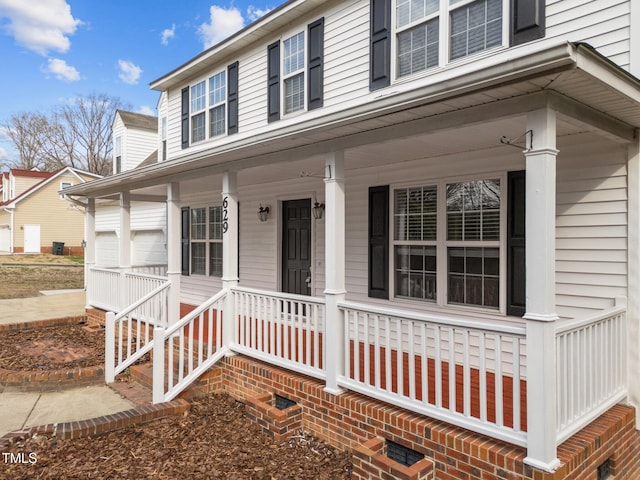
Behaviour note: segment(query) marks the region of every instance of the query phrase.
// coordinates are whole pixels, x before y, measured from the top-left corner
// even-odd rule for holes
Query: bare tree
[[[20,156],[19,160],[12,166],[25,169],[36,168],[53,171],[68,166],[107,176],[111,171],[111,156],[112,152],[111,127],[117,109],[130,109],[130,105],[124,105],[120,99],[104,94],[93,93],[85,97],[80,97],[70,103],[60,106],[47,115],[40,113],[24,113],[12,116],[7,127],[8,136],[14,144]]]
[[[49,129],[47,116],[37,113],[20,112],[11,116],[9,122],[6,126],[6,134],[13,143],[17,150],[19,155],[18,161],[10,165],[13,167],[28,170],[35,168],[44,169],[46,164],[42,149],[43,133]]]

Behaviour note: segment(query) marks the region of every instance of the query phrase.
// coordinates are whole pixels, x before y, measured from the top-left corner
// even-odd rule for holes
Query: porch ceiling
[[[99,197],[127,190],[133,191],[177,181],[197,182],[227,170],[243,171],[240,181],[260,183],[299,176],[301,170],[322,172],[322,155],[334,151],[345,151],[348,169],[388,162],[390,158],[398,162],[500,146],[500,137],[516,138],[524,133],[527,112],[550,106],[558,112],[558,136],[591,131],[618,141],[631,141],[640,123],[640,82],[587,47],[565,44],[487,68],[450,81],[426,85],[422,88],[393,92],[365,105],[330,113],[250,137],[240,137],[232,143],[213,146],[207,150],[189,152],[177,159],[137,169],[69,189],[71,195]]]

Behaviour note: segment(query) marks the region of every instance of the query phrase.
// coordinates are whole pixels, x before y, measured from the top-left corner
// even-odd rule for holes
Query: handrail
[[[165,337],[171,335],[175,333],[181,328],[185,326],[192,320],[197,316],[198,316],[215,303],[226,295],[228,291],[225,288],[206,301],[194,310],[189,313],[177,322],[165,330]]]
[[[341,301],[337,303],[339,308],[344,309],[353,309],[391,317],[424,322],[429,322],[448,326],[472,329],[476,331],[483,331],[507,333],[513,335],[522,336],[526,335],[526,326],[506,325],[500,323],[483,321],[470,321],[457,318],[450,318],[443,316],[414,312],[409,310],[390,309],[378,306],[371,305],[348,301]]]
[[[626,306],[623,305],[619,306],[615,306],[598,312],[585,318],[563,321],[556,321],[556,335],[568,332],[572,330],[576,330],[585,326],[602,321],[610,317],[626,312]]]
[[[168,288],[172,284],[168,281],[167,281],[155,289],[125,309],[121,311],[115,316],[114,321],[117,321],[124,317],[153,297],[164,290]]]
[[[294,294],[283,292],[277,292],[245,287],[236,286],[231,288],[232,291],[257,295],[266,295],[273,298],[277,298],[292,301],[298,301],[307,303],[322,304],[326,303],[324,297],[315,297],[304,295]]]

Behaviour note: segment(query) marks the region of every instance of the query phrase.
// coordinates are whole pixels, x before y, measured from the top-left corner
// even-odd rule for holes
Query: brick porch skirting
[[[635,428],[635,408],[618,404],[558,447],[558,455],[561,465],[555,473],[545,473],[522,463],[527,453],[525,449],[375,400],[354,392],[349,392],[336,396],[326,393],[323,382],[238,355],[226,358],[208,372],[197,382],[196,391],[201,394],[216,391],[225,391],[250,406],[274,393],[296,402],[302,410],[302,429],[340,449],[348,449],[354,452],[354,479],[376,478],[363,465],[368,462],[381,468],[379,478],[394,478],[392,471],[404,478],[403,470],[386,461],[372,461],[367,456],[368,450],[372,456],[381,454],[383,440],[389,440],[424,454],[433,464],[433,478],[441,480],[457,480],[466,478],[526,480],[595,479],[598,466],[609,460],[610,472],[618,480],[634,480],[640,478],[640,433]],[[430,478],[429,468],[422,468],[406,478]]]

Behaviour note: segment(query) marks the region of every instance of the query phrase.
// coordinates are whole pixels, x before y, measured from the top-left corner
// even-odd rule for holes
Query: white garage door
[[[165,236],[163,230],[151,230],[147,231],[137,231],[133,233],[132,252],[132,263],[134,266],[153,265],[166,265],[167,260],[167,256]]]
[[[10,229],[8,225],[0,225],[0,252],[10,252]]]
[[[119,247],[118,238],[115,232],[112,231],[108,232],[96,232],[96,266],[103,267],[117,267],[119,263]]]

